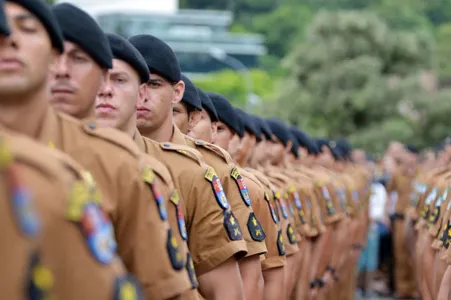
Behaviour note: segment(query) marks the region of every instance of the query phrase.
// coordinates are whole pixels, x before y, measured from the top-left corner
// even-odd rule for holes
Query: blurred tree
[[[376,149],[381,146],[376,138],[383,136],[382,142],[395,138],[405,140],[414,137],[416,116],[410,105],[410,97],[411,85],[419,84],[418,77],[413,81],[406,78],[430,66],[430,54],[432,49],[426,36],[390,30],[376,15],[366,12],[348,11],[346,12],[321,12],[314,19],[309,29],[306,41],[296,47],[294,51],[285,59],[284,64],[289,71],[289,76],[278,89],[279,93],[275,102],[266,109],[267,113],[277,114],[291,123],[296,124],[317,135],[327,135],[332,137],[349,136],[355,143]],[[370,134],[375,134],[375,138],[371,138]]]
[[[45,0],[47,3],[53,5],[55,2],[55,0]]]
[[[242,77],[245,75],[236,71],[228,69],[195,79],[194,80],[194,84],[205,91],[215,92],[223,95],[235,105],[243,108],[246,107],[247,93],[246,80]],[[261,98],[268,97],[273,93],[274,82],[270,75],[264,71],[260,70],[251,70],[250,74],[253,84],[253,93]]]
[[[437,38],[437,44],[436,53],[438,74],[442,77],[450,78],[451,74],[451,62],[449,59],[449,55],[451,52],[451,22],[442,24],[438,27],[436,36]]]

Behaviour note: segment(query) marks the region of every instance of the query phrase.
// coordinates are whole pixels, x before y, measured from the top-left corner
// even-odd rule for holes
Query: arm
[[[284,267],[270,269],[263,271],[264,283],[264,300],[269,300],[278,299],[280,296],[280,291],[283,290],[285,279],[285,274]]]
[[[261,266],[260,258],[257,254],[249,257],[244,258],[239,261],[239,267],[246,297],[246,299],[263,299],[263,294],[264,284]]]
[[[238,265],[235,258],[231,257],[223,263],[212,270],[198,277],[200,287],[200,291],[203,297],[210,300],[231,299],[236,300],[245,299],[241,277]]]

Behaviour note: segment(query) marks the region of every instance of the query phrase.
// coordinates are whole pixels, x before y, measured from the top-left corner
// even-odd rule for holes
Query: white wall
[[[78,6],[92,15],[96,15],[100,13],[113,12],[133,13],[140,12],[147,12],[167,14],[171,14],[176,12],[178,8],[178,0],[57,0],[56,3],[69,2]]]

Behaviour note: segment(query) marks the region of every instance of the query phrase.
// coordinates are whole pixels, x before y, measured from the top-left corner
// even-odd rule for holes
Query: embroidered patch
[[[297,243],[297,239],[296,234],[292,226],[290,225],[292,224],[288,224],[287,230],[287,234],[290,244],[294,245],[295,244]]]
[[[170,198],[170,201],[175,205],[176,209],[176,215],[179,231],[182,238],[185,242],[188,238],[186,227],[185,218],[184,220],[183,210],[180,201],[179,193],[175,188]]]
[[[237,220],[231,211],[225,211],[224,214],[224,225],[228,234],[230,240],[234,241],[243,239],[242,238],[242,234],[240,226]]]
[[[425,204],[428,205],[434,200],[435,200],[437,196],[438,190],[437,188],[434,188],[428,195],[425,201]]]
[[[133,278],[128,275],[126,276],[120,277],[116,279],[114,291],[114,300],[143,300],[144,298],[143,294],[138,282]]]
[[[35,300],[42,299],[50,299],[52,296],[50,291],[51,291],[54,285],[54,277],[52,273],[48,268],[41,264],[40,257],[38,253],[33,253],[30,259],[29,267],[28,284],[28,295],[27,299]]]
[[[295,217],[296,214],[292,204],[289,202],[288,201],[288,205],[290,213],[292,217]]]
[[[160,217],[163,221],[166,221],[168,216],[167,215],[167,209],[165,205],[165,200],[163,196],[160,191],[159,187],[156,180],[156,177],[153,171],[150,167],[146,166],[143,171],[142,173],[142,177],[144,181],[150,188],[154,196],[155,200],[157,204],[158,210]]]
[[[41,226],[40,218],[38,217],[38,213],[33,205],[31,196],[29,192],[25,187],[18,183],[11,182],[12,186],[11,187],[11,198],[14,215],[16,219],[18,225],[20,229],[25,235],[29,237],[33,237],[37,235],[40,230]]]
[[[302,224],[306,224],[305,217],[305,215],[303,209],[299,209],[298,212],[299,217]]]
[[[281,230],[280,229],[278,233],[277,244],[279,255],[280,256],[284,256],[286,254],[286,250],[285,248],[283,235]]]
[[[260,242],[265,240],[266,236],[264,231],[260,223],[256,217],[255,218],[254,212],[250,213],[247,225],[249,232],[253,240],[256,241]]]
[[[322,194],[326,202],[326,207],[328,215],[330,216],[335,214],[335,209],[332,202],[330,194],[326,186],[323,185],[321,188],[322,192]]]
[[[182,256],[179,244],[173,233],[171,229],[168,229],[167,244],[167,249],[168,253],[173,269],[177,270],[181,270],[185,265],[185,262],[183,256]]]
[[[293,201],[295,205],[298,210],[302,208],[302,204],[298,193],[294,188],[294,186],[291,191],[292,197],[293,197]]]
[[[215,197],[219,205],[223,210],[227,210],[229,208],[229,204],[221,183],[214,169],[210,167],[209,167],[206,172],[204,177],[211,183]]]
[[[196,289],[198,286],[198,282],[194,267],[193,261],[190,253],[188,253],[187,256],[186,269],[188,273],[190,280],[192,289]]]
[[[240,191],[241,197],[244,202],[248,207],[251,206],[251,200],[249,194],[248,189],[238,169],[235,166],[231,172],[231,176],[235,181]]]
[[[441,240],[443,242],[443,246],[447,249],[448,249],[451,241],[451,223],[449,220],[445,229],[443,232],[443,234]]]
[[[287,208],[286,208],[284,200],[279,196],[279,197],[276,197],[276,198],[279,203],[280,209],[282,213],[282,216],[285,218],[283,219],[288,219],[288,215]],[[279,218],[280,220],[280,217]]]
[[[276,213],[272,204],[270,200],[268,192],[265,191],[265,200],[267,201],[270,211],[272,218],[275,224],[279,223],[278,222],[278,219],[276,215]]]
[[[110,221],[98,204],[92,202],[85,205],[83,212],[81,223],[82,231],[86,239],[87,245],[91,252],[98,261],[103,264],[107,264],[111,262],[115,256],[116,246],[116,242],[114,238],[114,229]]]

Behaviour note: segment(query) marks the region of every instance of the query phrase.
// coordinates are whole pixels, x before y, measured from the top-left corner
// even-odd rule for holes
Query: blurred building
[[[239,33],[229,33],[228,29],[232,23],[233,19],[232,13],[228,11],[178,9],[178,0],[74,0],[57,2],[70,2],[75,4],[93,15],[106,32],[113,32],[125,37],[140,34],[151,34],[167,42],[175,52],[180,62],[183,72],[190,73],[206,73],[226,68],[230,65],[225,61],[225,57],[233,57],[232,61],[238,61],[248,68],[258,67],[259,56],[266,53],[263,37],[257,34]]]

